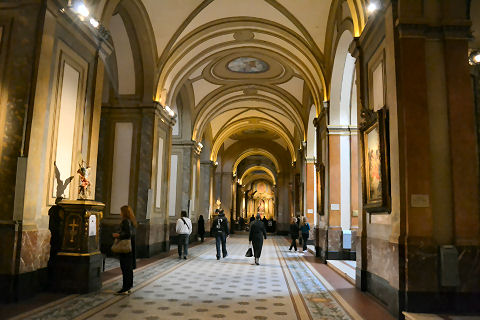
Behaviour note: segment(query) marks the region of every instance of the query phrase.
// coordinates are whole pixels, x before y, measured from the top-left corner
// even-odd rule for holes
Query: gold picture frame
[[[382,108],[376,112],[369,110],[365,116],[366,120],[361,129],[362,150],[363,156],[362,182],[363,188],[363,205],[366,211],[370,213],[391,213],[390,178],[389,149],[388,140],[388,114],[386,109]]]
[[[323,163],[319,163],[317,166],[316,178],[317,188],[317,213],[322,217],[325,213],[324,207],[325,205],[325,167]]]

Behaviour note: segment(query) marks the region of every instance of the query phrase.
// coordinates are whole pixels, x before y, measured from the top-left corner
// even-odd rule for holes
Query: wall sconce
[[[480,50],[471,50],[469,54],[469,64],[473,66],[476,65],[480,65]]]

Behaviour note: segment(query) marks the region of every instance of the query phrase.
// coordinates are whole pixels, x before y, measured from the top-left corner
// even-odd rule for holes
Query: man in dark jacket
[[[218,216],[214,220],[212,228],[212,236],[214,236],[216,240],[216,249],[217,255],[216,253],[217,260],[220,260],[220,245],[221,243],[223,259],[228,255],[226,247],[226,239],[229,235],[228,221],[225,215],[223,210],[220,210]]]
[[[252,222],[250,226],[249,241],[252,242],[255,260],[255,264],[259,266],[259,260],[261,253],[263,245],[263,239],[267,239],[266,235],[266,231],[264,223],[260,220],[260,214],[257,214],[256,219],[254,222]]]
[[[297,246],[296,241],[299,236],[299,228],[295,217],[292,217],[292,220],[290,226],[290,232],[292,241],[290,247],[289,246],[289,251],[291,251],[292,247],[297,251]]]

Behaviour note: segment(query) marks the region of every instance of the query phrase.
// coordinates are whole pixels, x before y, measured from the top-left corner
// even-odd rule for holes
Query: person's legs
[[[124,254],[120,254],[119,256],[120,260],[120,267],[121,265],[123,283],[122,288],[119,292],[123,292],[127,291],[132,288],[133,284],[133,272],[132,257],[132,253],[128,253]]]
[[[201,242],[204,242],[204,234],[203,233],[199,236],[201,236]]]
[[[221,235],[217,235],[215,236],[216,240],[216,255],[218,261],[220,258],[220,247],[221,239]]]
[[[119,254],[120,266],[122,273],[122,278],[123,282],[122,283],[122,287],[120,291],[119,292],[127,291],[126,290],[127,286],[128,287],[127,283],[127,279],[126,272],[127,272],[126,265],[127,263],[126,254]]]
[[[184,241],[183,236],[184,235],[180,234],[178,236],[178,254],[179,258],[182,258],[182,248]]]
[[[296,238],[292,238],[292,242],[290,247],[291,248],[289,249],[294,248],[295,251],[297,251],[297,249]]]
[[[184,244],[184,257],[185,259],[188,254],[188,249],[189,239],[189,235],[185,235]]]
[[[303,251],[306,251],[307,249],[307,242],[309,235],[307,234],[302,234],[303,240]]]
[[[226,235],[224,234],[222,234],[222,254],[224,258],[226,257],[228,253],[227,254],[226,241]]]
[[[127,280],[127,285],[126,289],[129,290],[133,287],[133,257],[132,253],[128,253],[127,256],[127,266],[126,270]]]

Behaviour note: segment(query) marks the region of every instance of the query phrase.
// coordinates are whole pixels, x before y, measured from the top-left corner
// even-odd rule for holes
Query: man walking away
[[[228,255],[226,247],[226,239],[229,235],[228,222],[227,218],[226,218],[223,210],[220,210],[218,216],[214,220],[212,228],[212,234],[216,239],[216,254],[217,260],[220,260],[220,246],[221,244],[223,259]]]
[[[294,248],[296,253],[297,249],[297,246],[296,241],[299,236],[299,228],[295,217],[292,217],[292,220],[290,226],[290,232],[292,241],[290,246],[289,249],[290,252],[292,248]]]
[[[192,225],[191,220],[187,216],[187,211],[181,211],[181,218],[177,220],[176,225],[176,232],[178,235],[178,249],[179,259],[182,259],[182,248],[183,246],[183,259],[187,259],[188,251],[189,236],[192,231]]]
[[[255,264],[259,266],[259,258],[260,258],[263,245],[263,239],[267,239],[265,226],[264,224],[260,219],[260,214],[257,214],[256,221],[252,222],[250,226],[249,241],[252,242],[255,260]]]

